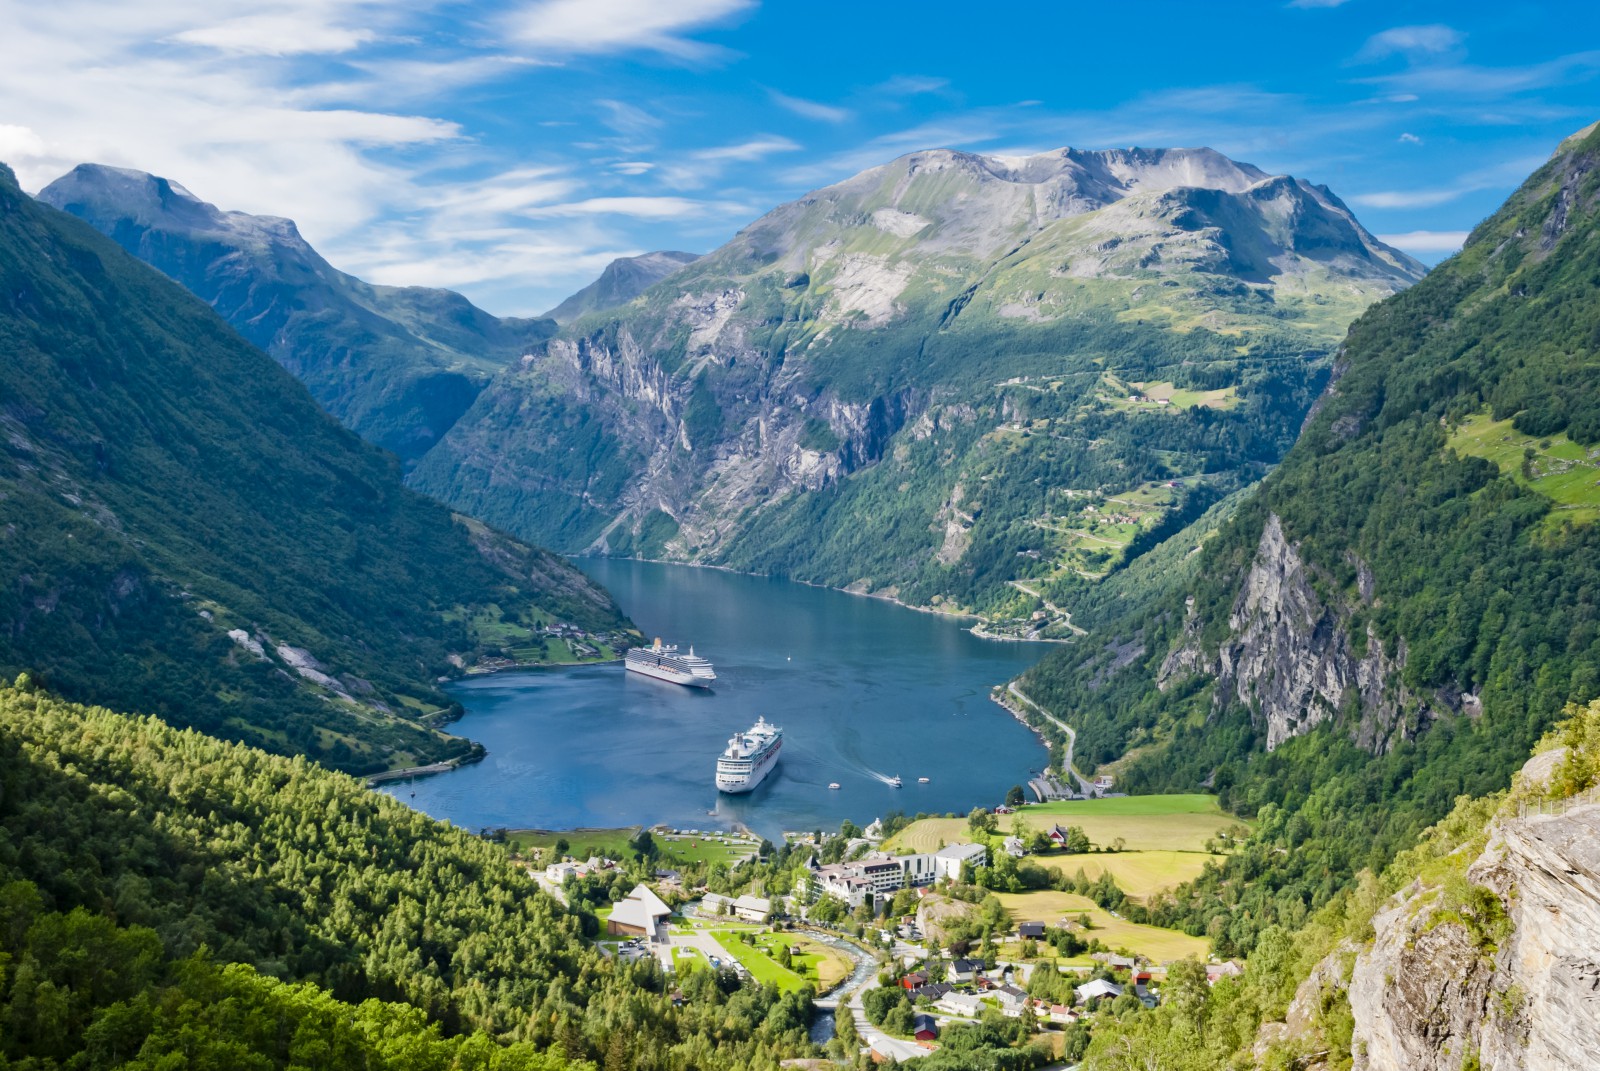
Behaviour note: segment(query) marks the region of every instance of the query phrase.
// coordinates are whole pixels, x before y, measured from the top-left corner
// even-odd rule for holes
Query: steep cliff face
[[[1215,705],[1237,702],[1251,711],[1269,750],[1342,714],[1350,715],[1350,735],[1362,747],[1377,754],[1388,750],[1398,739],[1413,737],[1442,712],[1476,714],[1478,697],[1452,688],[1421,697],[1402,682],[1407,650],[1402,639],[1391,654],[1374,627],[1357,623],[1356,610],[1370,609],[1375,594],[1371,571],[1355,556],[1358,601],[1353,605],[1343,598],[1326,599],[1317,591],[1317,572],[1286,537],[1281,519],[1273,512],[1268,518],[1228,619],[1228,636],[1215,652],[1207,653],[1199,638],[1192,600],[1183,642],[1173,648],[1161,664],[1156,683],[1163,691],[1185,676],[1198,673],[1216,678]],[[1322,587],[1334,588],[1332,579],[1322,574]]]
[[[582,317],[492,387],[418,468],[414,485],[465,510],[568,549],[661,556],[774,572],[971,608],[1022,598],[1009,580],[1078,581],[1119,567],[1149,535],[1256,477],[1285,450],[1325,376],[1329,351],[1360,308],[1420,278],[1420,266],[1376,241],[1328,191],[1195,148],[993,158],[943,150],[918,152],[778,208],[617,311]],[[957,533],[947,506],[957,483],[965,490]]]
[[[1600,1066],[1600,802],[1589,799],[1536,806],[1493,825],[1488,845],[1467,870],[1468,893],[1416,882],[1374,919],[1375,940],[1356,957],[1347,995],[1355,1020],[1353,1053],[1357,1071],[1454,1071],[1471,1066],[1488,1071],[1576,1071]],[[1554,752],[1530,762],[1530,774],[1560,758]]]

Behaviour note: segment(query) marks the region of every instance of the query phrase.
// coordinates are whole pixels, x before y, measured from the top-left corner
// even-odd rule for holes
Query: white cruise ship
[[[663,645],[660,638],[656,638],[652,646],[628,649],[624,663],[627,670],[662,680],[691,687],[708,688],[717,680],[711,662],[695,655],[691,645],[688,655],[680,654],[676,645]]]
[[[754,790],[776,766],[782,745],[782,729],[766,722],[761,716],[755,725],[745,732],[734,735],[718,759],[716,771],[716,786],[719,791],[729,793],[746,793]]]

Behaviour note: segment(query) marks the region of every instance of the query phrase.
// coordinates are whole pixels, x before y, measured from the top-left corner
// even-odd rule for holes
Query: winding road
[[[1094,798],[1100,794],[1098,789],[1078,772],[1073,764],[1073,754],[1075,747],[1075,732],[1070,725],[1052,715],[1020,690],[1014,681],[1006,686],[1009,694],[1043,718],[1055,725],[1067,734],[1069,741],[1064,760],[1064,767],[1078,783],[1085,798]]]

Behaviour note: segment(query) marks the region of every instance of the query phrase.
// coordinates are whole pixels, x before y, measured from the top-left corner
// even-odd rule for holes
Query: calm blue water
[[[390,793],[432,815],[471,829],[493,826],[545,828],[608,827],[662,822],[695,828],[726,828],[737,821],[768,837],[787,829],[836,828],[845,817],[863,824],[890,810],[966,813],[974,804],[999,802],[1007,788],[1041,768],[1048,755],[1035,736],[987,698],[990,689],[1023,671],[1045,652],[1041,646],[978,640],[951,620],[825,589],[704,569],[604,559],[578,563],[611,591],[646,635],[688,646],[714,662],[719,679],[713,691],[689,689],[624,672],[620,664],[509,673],[467,680],[451,688],[468,712],[453,729],[487,745],[485,761],[447,774],[388,786]],[[759,713],[786,730],[781,764],[752,795],[721,796],[711,787],[715,760],[730,734],[749,727]],[[897,791],[884,781],[897,773],[906,783]]]

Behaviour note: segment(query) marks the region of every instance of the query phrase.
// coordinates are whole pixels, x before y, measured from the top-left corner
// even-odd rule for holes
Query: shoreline
[[[622,656],[613,658],[588,660],[575,662],[517,662],[507,665],[484,666],[480,665],[466,668],[460,678],[452,678],[451,682],[477,676],[487,676],[517,670],[559,668],[578,668],[601,665],[620,664],[625,660]]]
[[[627,561],[721,571],[730,574],[768,580],[779,580],[812,588],[843,593],[856,597],[880,600],[911,611],[963,621],[976,621],[974,625],[962,629],[980,639],[998,642],[1057,644],[1074,642],[1068,638],[1034,638],[1007,636],[989,632],[983,626],[987,623],[981,614],[965,611],[953,611],[907,603],[895,596],[874,592],[863,591],[790,577],[786,577],[743,570],[719,564],[636,557],[586,554],[571,554],[565,556],[571,560]]]

